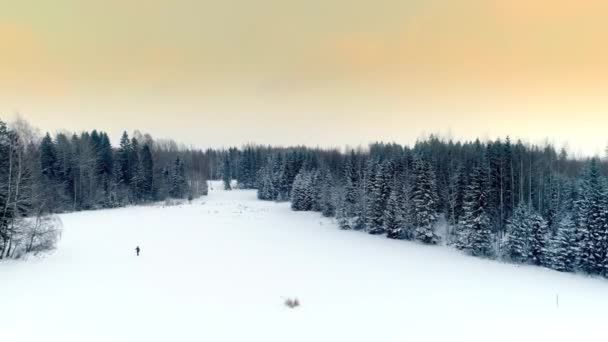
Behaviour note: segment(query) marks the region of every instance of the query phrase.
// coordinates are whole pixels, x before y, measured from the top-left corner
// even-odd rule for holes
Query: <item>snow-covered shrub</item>
[[[291,299],[293,298],[288,298],[287,300],[286,298],[284,305],[291,309],[294,309],[300,306],[300,303],[298,299],[297,298]]]
[[[163,207],[172,207],[181,205],[185,203],[185,201],[183,200],[171,198],[167,198],[164,202]]]
[[[16,223],[15,235],[13,241],[14,245],[14,249],[10,252],[12,257],[18,258],[29,253],[37,253],[55,249],[57,243],[61,236],[61,230],[62,224],[60,219],[54,215],[45,215],[34,218],[30,218],[21,220]]]

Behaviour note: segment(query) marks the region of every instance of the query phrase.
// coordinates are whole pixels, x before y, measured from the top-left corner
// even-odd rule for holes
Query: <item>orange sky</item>
[[[17,111],[44,129],[104,129],[116,136],[122,128],[146,130],[157,136],[168,136],[200,146],[215,146],[250,142],[285,144],[356,145],[375,140],[392,140],[409,144],[422,135],[435,132],[464,138],[512,135],[536,142],[546,139],[558,143],[567,142],[574,152],[601,153],[608,139],[602,127],[608,126],[608,43],[608,2],[593,0],[572,1],[560,0],[378,0],[374,1],[312,0],[299,2],[275,0],[236,0],[217,2],[194,0],[90,0],[20,1],[0,0],[0,117],[5,118]]]

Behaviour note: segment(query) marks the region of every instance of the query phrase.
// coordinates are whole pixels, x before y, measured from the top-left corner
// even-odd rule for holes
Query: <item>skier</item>
[[[137,254],[138,257],[140,253],[140,249],[141,250],[139,246],[137,246],[135,250]]]

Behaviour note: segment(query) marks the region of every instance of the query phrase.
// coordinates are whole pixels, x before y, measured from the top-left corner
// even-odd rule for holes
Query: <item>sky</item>
[[[0,118],[10,118],[18,113],[45,131],[101,129],[116,137],[124,130],[138,130],[201,147],[237,146],[250,142],[285,145],[354,146],[382,140],[410,144],[432,132],[457,139],[512,137],[536,143],[547,142],[568,146],[573,153],[589,155],[601,153],[608,142],[608,24],[608,3],[604,0],[316,0],[296,1],[274,0],[53,0],[0,0]]]

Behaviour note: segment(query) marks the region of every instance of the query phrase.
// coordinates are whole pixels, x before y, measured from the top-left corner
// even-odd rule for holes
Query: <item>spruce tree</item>
[[[142,183],[141,185],[143,197],[146,200],[153,200],[155,196],[154,191],[154,163],[150,147],[148,144],[145,144],[141,151],[141,159],[142,179]]]
[[[105,133],[101,133],[100,136],[97,170],[103,189],[104,197],[104,206],[111,206],[110,201],[110,190],[112,182],[113,171],[114,167],[114,159],[113,150],[108,135]]]
[[[181,199],[185,198],[187,189],[187,183],[185,173],[185,168],[183,163],[178,156],[178,158],[175,161],[171,175],[171,180],[170,195],[174,198]]]
[[[503,253],[503,257],[508,260],[518,263],[528,263],[531,259],[531,231],[530,214],[526,204],[520,203],[516,208],[513,215],[509,220],[507,226],[507,233],[505,237]]]
[[[361,219],[361,210],[360,201],[363,196],[361,196],[361,191],[357,167],[355,163],[355,155],[352,151],[350,156],[345,163],[344,172],[345,183],[338,213],[339,223],[342,229],[348,230],[351,229],[355,229],[355,223]]]
[[[599,163],[596,159],[592,159],[586,169],[583,179],[583,185],[581,202],[579,204],[579,208],[582,212],[577,215],[581,220],[579,228],[580,237],[579,238],[581,242],[579,260],[579,267],[584,271],[591,274],[605,274],[607,265],[606,254],[607,250],[608,228],[607,196],[603,178],[600,173],[600,168]]]
[[[415,239],[427,244],[438,244],[439,238],[435,231],[435,225],[438,218],[437,208],[438,202],[435,175],[429,163],[425,161],[422,157],[417,156],[414,161],[412,178],[409,216],[414,230],[414,235]]]
[[[224,190],[232,190],[231,182],[232,178],[231,173],[231,167],[230,160],[228,156],[226,156],[224,160],[222,178],[224,186]]]
[[[534,213],[529,217],[530,237],[530,255],[532,263],[536,265],[543,265],[550,266],[549,249],[549,231],[547,223],[540,214]]]
[[[319,208],[324,217],[331,217],[336,214],[335,195],[335,186],[333,182],[333,178],[331,174],[328,169],[323,169],[319,176]]]
[[[575,223],[571,217],[567,216],[558,223],[556,232],[551,242],[550,254],[551,256],[550,261],[548,266],[558,271],[571,272],[575,270],[576,264],[576,258],[578,254],[578,247],[576,239],[576,228]]]
[[[489,207],[486,183],[487,176],[481,167],[476,167],[473,171],[469,184],[465,193],[463,211],[463,215],[459,224],[459,239],[456,247],[475,256],[490,257],[494,255],[494,250],[492,244],[492,233],[491,229],[492,225],[488,211]]]
[[[403,208],[401,198],[401,187],[396,181],[392,187],[383,216],[383,226],[388,238],[395,239],[403,238],[405,221]]]
[[[388,172],[388,166],[384,163],[382,166],[378,167],[372,181],[371,188],[371,192],[368,197],[368,207],[369,209],[367,215],[367,230],[370,234],[377,235],[381,235],[386,233],[384,225],[384,218],[386,206],[390,193],[390,188],[388,182],[389,177],[391,176]]]
[[[260,200],[270,200],[272,201],[277,200],[278,193],[275,187],[275,182],[273,179],[273,174],[272,169],[270,164],[260,170],[258,174],[258,178],[259,178],[257,187],[258,187],[257,195]]]
[[[131,163],[132,151],[132,145],[127,132],[123,132],[120,142],[120,146],[117,152],[116,158],[120,168],[119,183],[126,186],[130,185],[132,177],[132,167]]]
[[[58,165],[57,154],[56,150],[55,145],[49,133],[47,133],[41,142],[39,147],[41,172],[47,179],[51,180],[55,180],[58,175]]]
[[[291,194],[292,195],[291,202],[291,206],[293,210],[298,211],[308,211],[312,210],[313,199],[312,190],[311,174],[305,171],[301,171],[295,178],[292,189]]]

